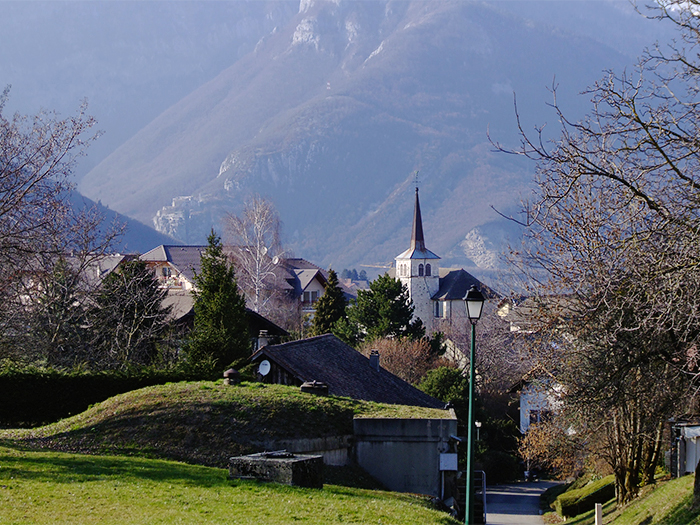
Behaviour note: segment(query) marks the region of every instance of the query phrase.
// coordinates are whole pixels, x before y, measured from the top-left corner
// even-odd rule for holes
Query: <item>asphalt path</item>
[[[537,481],[539,482],[523,482],[505,485],[499,485],[487,487],[486,496],[487,525],[540,525],[544,523],[540,514],[539,497],[546,489],[556,484],[555,482]]]

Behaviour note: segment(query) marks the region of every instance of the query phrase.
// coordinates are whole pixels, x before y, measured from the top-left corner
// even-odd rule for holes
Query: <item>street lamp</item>
[[[474,525],[474,490],[472,465],[473,461],[474,439],[474,394],[475,372],[475,327],[477,322],[481,316],[485,299],[482,293],[477,289],[475,285],[472,286],[464,298],[466,305],[467,316],[471,325],[470,375],[469,380],[468,432],[467,441],[466,488],[465,525]]]

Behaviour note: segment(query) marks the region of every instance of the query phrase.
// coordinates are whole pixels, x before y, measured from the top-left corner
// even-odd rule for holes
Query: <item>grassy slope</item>
[[[57,451],[99,454],[135,455],[157,458],[171,459],[210,466],[225,467],[229,457],[268,449],[273,441],[294,438],[313,438],[352,433],[353,416],[422,417],[445,417],[446,413],[440,410],[384,405],[345,398],[319,397],[301,393],[295,388],[257,383],[228,386],[212,382],[184,382],[150,387],[116,396],[94,406],[81,414],[42,428],[0,431],[0,443],[11,444]]]
[[[692,498],[694,476],[685,476],[685,477],[665,482],[659,482],[656,487],[645,487],[640,497],[622,509],[617,509],[613,501],[609,502],[603,506],[604,524],[625,525],[700,525],[700,512],[691,512],[689,508]],[[567,520],[565,525],[594,525],[595,521],[593,512],[589,512]]]
[[[267,525],[294,523],[323,524],[348,523],[427,524],[457,525],[447,514],[430,509],[426,498],[411,495],[327,485],[323,490],[307,489],[276,484],[228,480],[224,470],[169,461],[130,457],[92,456],[54,452],[39,452],[0,447],[0,524],[112,524],[229,523],[236,524],[263,523]]]
[[[266,440],[318,437],[351,433],[353,416],[441,418],[445,411],[371,403],[343,398],[318,397],[300,393],[298,389],[274,385],[248,384],[231,387],[208,381],[155,386],[116,396],[81,414],[38,429],[0,430],[0,524],[9,523],[265,523],[380,523],[455,524],[446,514],[433,510],[425,497],[329,484],[348,474],[331,472],[322,491],[281,485],[228,480],[224,467],[230,456],[260,450]],[[155,458],[177,459],[201,465],[189,465]]]

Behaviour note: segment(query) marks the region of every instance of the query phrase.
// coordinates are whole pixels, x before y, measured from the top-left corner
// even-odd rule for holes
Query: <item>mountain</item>
[[[76,191],[72,191],[69,196],[69,200],[74,210],[93,209],[102,217],[101,230],[108,231],[113,225],[123,229],[123,233],[116,241],[112,248],[114,252],[125,253],[137,253],[142,254],[161,244],[179,244],[176,240],[149,227],[140,222],[113,211],[104,206],[99,202],[95,202]]]
[[[408,244],[415,172],[419,181],[425,232],[429,248],[443,257],[443,264],[488,269],[500,265],[494,255],[515,227],[491,209],[512,213],[529,186],[534,168],[514,157],[495,153],[487,134],[511,146],[518,144],[512,94],[517,94],[519,112],[527,129],[557,119],[547,106],[549,85],[558,84],[559,101],[571,115],[583,115],[587,99],[576,95],[600,76],[603,69],[629,66],[644,44],[653,42],[658,25],[637,15],[626,2],[608,1],[519,2],[302,0],[298,2],[200,2],[203,14],[196,15],[189,2],[155,2],[164,13],[158,23],[142,2],[123,3],[122,11],[113,6],[113,18],[123,21],[130,16],[143,22],[133,39],[120,36],[119,43],[135,58],[140,45],[150,67],[167,54],[153,52],[170,44],[168,59],[157,73],[124,60],[115,61],[107,81],[95,85],[142,85],[143,98],[118,101],[113,111],[123,114],[143,108],[142,128],[89,172],[79,187],[88,196],[186,242],[200,243],[213,224],[220,232],[222,215],[239,211],[246,196],[256,192],[275,201],[284,223],[286,240],[298,255],[334,268],[390,263]],[[199,52],[207,73],[193,74]],[[201,36],[211,30],[213,45]],[[102,10],[101,3],[92,2],[89,9]],[[135,75],[131,84],[122,75]]]
[[[0,4],[0,89],[9,83],[12,87],[8,108],[30,114],[36,113],[41,106],[65,114],[73,114],[82,99],[88,99],[90,113],[95,116],[104,135],[90,147],[89,154],[77,167],[76,176],[80,178],[115,149],[170,106],[253,50],[256,43],[278,25],[286,23],[298,10],[298,3],[279,1],[153,1],[31,0],[2,0]]]

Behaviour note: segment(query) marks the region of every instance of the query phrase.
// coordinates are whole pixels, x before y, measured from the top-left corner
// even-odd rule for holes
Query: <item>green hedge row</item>
[[[193,371],[145,369],[126,371],[87,372],[81,371],[68,372],[49,369],[31,369],[10,369],[0,370],[0,427],[8,428],[31,427],[50,423],[84,411],[91,405],[105,400],[115,395],[148,386],[188,380],[213,379],[212,374]]]
[[[564,518],[572,517],[594,509],[596,503],[604,503],[615,497],[614,475],[611,475],[590,483],[579,489],[570,490],[558,496],[554,504],[555,511]]]

